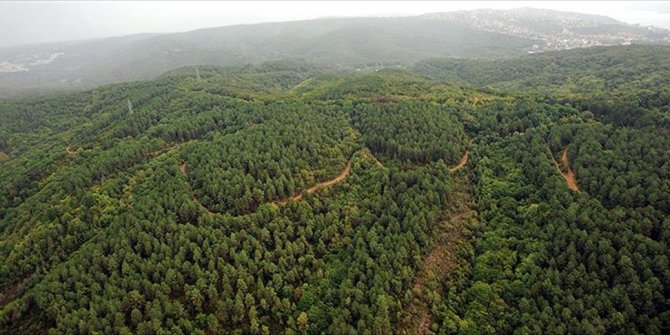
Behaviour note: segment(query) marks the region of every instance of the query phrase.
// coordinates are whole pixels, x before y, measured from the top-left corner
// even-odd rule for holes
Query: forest
[[[563,51],[510,60],[480,61],[433,59],[409,67],[359,71],[323,67],[298,60],[231,67],[187,67],[165,73],[154,80],[109,85],[88,91],[0,99],[0,334],[664,334],[670,332],[670,132],[669,48],[654,46],[625,46]]]

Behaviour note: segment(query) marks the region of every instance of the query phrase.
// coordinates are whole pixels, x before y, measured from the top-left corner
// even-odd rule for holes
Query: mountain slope
[[[0,49],[0,96],[33,90],[90,88],[100,84],[122,81],[147,79],[169,70],[188,65],[230,65],[287,59],[301,59],[324,64],[361,67],[368,65],[411,63],[427,58],[442,57],[475,58],[500,58],[522,55],[526,53],[567,48],[628,43],[662,43],[670,41],[667,31],[629,25],[607,18],[533,9],[508,11],[472,11],[424,15],[415,17],[322,19],[305,21],[243,25],[205,29],[182,33],[154,35],[147,34],[84,42]]]

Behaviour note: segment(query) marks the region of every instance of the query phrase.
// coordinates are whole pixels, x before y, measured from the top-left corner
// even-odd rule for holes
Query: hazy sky
[[[415,15],[433,12],[486,8],[507,9],[523,7],[533,7],[605,15],[625,22],[656,26],[670,29],[670,2],[655,1],[595,2],[494,1],[452,2],[385,2],[381,1],[361,2],[134,2],[37,2],[0,2],[0,47],[15,45],[106,37],[145,32],[167,32],[186,31],[201,28],[237,24],[296,20],[332,16],[398,16]]]

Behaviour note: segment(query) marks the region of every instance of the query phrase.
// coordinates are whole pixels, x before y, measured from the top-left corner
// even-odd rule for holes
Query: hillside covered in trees
[[[285,61],[234,67],[186,67],[163,74],[155,80],[111,85],[85,92],[0,100],[0,334],[391,334],[565,334],[661,334],[670,332],[670,98],[667,87],[669,50],[663,47],[633,46],[557,52],[503,61],[428,60],[410,69],[389,69],[353,72],[326,68],[310,63]]]
[[[378,68],[384,66],[410,66],[427,58],[452,57],[470,59],[502,59],[521,56],[531,52],[540,52],[605,45],[638,44],[657,44],[670,45],[670,30],[629,24],[605,16],[532,8],[518,8],[509,10],[482,9],[431,13],[416,16],[360,17],[326,17],[307,20],[233,25],[170,33],[144,33],[89,40],[39,44],[32,44],[0,47],[0,97],[59,91],[91,89],[100,85],[133,80],[147,80],[181,67],[207,64],[227,66],[287,60],[301,60],[338,68]],[[180,14],[175,20],[186,20]],[[17,36],[7,36],[9,40],[15,40]]]

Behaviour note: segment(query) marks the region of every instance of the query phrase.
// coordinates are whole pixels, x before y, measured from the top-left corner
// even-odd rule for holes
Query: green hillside
[[[231,67],[204,66],[179,68],[151,80],[109,85],[85,92],[0,100],[0,334],[390,334],[631,333],[660,334],[670,332],[670,109],[667,89],[661,84],[669,74],[662,56],[667,49],[638,46],[561,52],[502,62],[427,61],[413,69],[351,70],[323,66],[315,62],[286,61]],[[605,80],[607,84],[573,92],[547,78]]]
[[[225,26],[178,33],[156,34],[140,34],[95,40],[0,48],[0,97],[70,90],[92,89],[99,85],[132,80],[149,80],[167,71],[187,66],[204,65],[229,66],[291,59],[348,69],[402,65],[408,66],[428,58],[503,59],[525,55],[529,52],[535,52],[587,47],[596,45],[645,44],[669,44],[670,32],[662,29],[630,25],[607,17],[537,9],[526,8],[514,10],[480,10],[438,13],[409,17],[389,17],[325,18],[301,21]],[[22,71],[5,70],[7,64]]]
[[[670,46],[654,46],[634,45],[632,46],[588,48],[559,52],[530,55],[524,57],[506,60],[429,59],[418,63],[414,68],[417,73],[439,81],[483,87],[488,86],[510,91],[539,92],[544,94],[577,95],[593,95],[593,93],[609,93],[630,90],[655,90],[668,85],[670,79],[663,75],[670,70]]]

